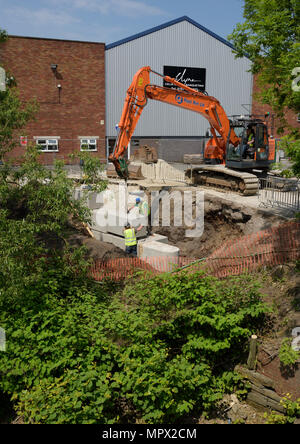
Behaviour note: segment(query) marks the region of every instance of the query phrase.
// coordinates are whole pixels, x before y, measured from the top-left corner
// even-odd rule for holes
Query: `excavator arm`
[[[212,137],[208,142],[206,146],[206,156],[211,158],[218,159],[220,163],[224,163],[227,139],[232,145],[237,146],[240,142],[234,131],[230,126],[230,122],[224,110],[217,99],[195,90],[183,84],[168,76],[164,76],[152,70],[148,65],[140,69],[135,75],[127,92],[122,114],[118,127],[118,135],[113,153],[109,157],[109,161],[113,162],[118,175],[124,179],[128,179],[128,170],[126,161],[123,157],[127,150],[130,141],[142,112],[149,99],[155,100],[189,110],[200,114],[208,120],[210,124]],[[154,85],[150,83],[150,71],[164,78],[168,82],[182,89],[178,90]]]

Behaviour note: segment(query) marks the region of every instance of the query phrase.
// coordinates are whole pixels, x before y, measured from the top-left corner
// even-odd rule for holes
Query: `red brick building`
[[[270,117],[268,121],[269,130],[269,134],[273,135],[276,139],[282,137],[282,134],[278,134],[277,130],[280,125],[273,116],[274,112],[270,106],[259,103],[255,97],[255,96],[259,91],[258,83],[257,78],[257,74],[253,78],[253,95],[252,110],[252,114],[256,115],[260,115],[264,116],[268,112],[270,113]],[[289,110],[284,114],[288,124],[294,128],[300,130],[300,114],[297,114],[290,110]],[[284,134],[289,133],[286,130]]]
[[[86,147],[96,156],[104,160],[106,156],[105,141],[105,44],[101,43],[9,36],[8,40],[0,45],[0,60],[3,67],[11,72],[16,80],[21,99],[27,101],[35,98],[39,106],[39,110],[34,121],[30,122],[26,128],[25,132],[28,142],[39,144],[43,153],[40,160],[47,165],[51,165],[54,159],[65,159],[66,163],[75,163],[70,160],[68,154]],[[11,155],[18,156],[24,153],[25,147],[20,144]]]

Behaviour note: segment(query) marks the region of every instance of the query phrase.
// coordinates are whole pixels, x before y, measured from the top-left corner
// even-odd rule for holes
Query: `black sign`
[[[164,75],[171,77],[178,81],[186,86],[190,87],[198,91],[205,91],[206,73],[206,69],[204,68],[179,67],[174,66],[164,66]],[[179,89],[180,88],[168,82],[167,83],[164,79],[163,86],[168,87],[175,89]]]

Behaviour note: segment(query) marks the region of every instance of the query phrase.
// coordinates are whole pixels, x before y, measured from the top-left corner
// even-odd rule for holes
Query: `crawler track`
[[[257,195],[259,188],[259,180],[257,176],[251,173],[234,170],[221,165],[199,165],[191,168],[186,171],[186,177],[190,179],[193,184],[205,185],[206,186],[218,187],[245,195]]]

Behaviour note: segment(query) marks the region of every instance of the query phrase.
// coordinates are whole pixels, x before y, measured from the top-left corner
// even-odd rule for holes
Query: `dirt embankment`
[[[69,236],[68,241],[71,247],[76,248],[76,247],[85,246],[87,249],[87,255],[90,259],[97,260],[101,260],[105,261],[107,260],[126,256],[125,251],[117,247],[110,243],[102,242],[88,236],[88,235],[81,232],[74,232]]]
[[[198,258],[206,257],[230,239],[234,240],[243,236],[249,234],[275,226],[287,220],[282,217],[264,210],[246,206],[236,202],[213,196],[206,192],[204,206],[204,227],[203,234],[198,237],[186,237],[186,229],[191,228],[186,226],[178,227],[174,226],[174,207],[171,200],[171,223],[169,227],[159,226],[152,229],[153,233],[158,233],[167,236],[169,240],[169,244],[176,246],[180,249],[180,255],[185,257]],[[195,199],[193,202],[193,218],[196,218]],[[181,211],[184,212],[184,206]]]

